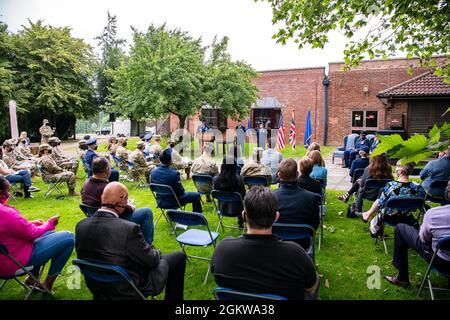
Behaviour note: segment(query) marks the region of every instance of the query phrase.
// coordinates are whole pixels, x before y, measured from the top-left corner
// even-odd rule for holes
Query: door
[[[450,122],[450,113],[448,113],[444,116],[442,116],[450,105],[450,99],[427,99],[419,100],[409,100],[408,113],[408,135],[412,135],[415,133],[423,134],[427,134],[432,127],[436,124],[440,126],[445,122]]]

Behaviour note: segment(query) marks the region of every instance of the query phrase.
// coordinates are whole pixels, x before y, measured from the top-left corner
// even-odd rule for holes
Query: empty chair
[[[244,176],[243,178],[244,184],[248,187],[246,188],[251,188],[251,187],[256,185],[259,186],[269,186],[270,184],[270,183],[269,179],[265,176]]]
[[[211,192],[213,188],[213,178],[211,175],[205,174],[193,174],[191,177],[198,192],[202,195],[211,195]]]
[[[150,189],[157,203],[157,208],[159,208],[161,212],[155,223],[155,228],[161,218],[163,215],[168,223],[169,221],[165,212],[168,209],[184,209],[179,199],[171,186],[160,184],[150,183]],[[158,204],[158,197],[164,197],[173,198],[172,205],[166,206]]]

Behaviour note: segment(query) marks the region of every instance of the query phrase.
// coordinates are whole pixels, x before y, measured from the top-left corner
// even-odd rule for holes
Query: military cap
[[[97,139],[96,138],[92,138],[88,140],[87,140],[85,144],[88,145],[96,144],[97,143]]]
[[[145,142],[141,141],[138,141],[137,143],[137,147],[140,147],[145,145]]]
[[[43,145],[42,143],[39,147],[39,151],[48,150],[52,149],[51,148],[50,145],[49,145],[45,143]]]
[[[78,142],[79,146],[84,145],[86,145],[86,140],[83,139]]]

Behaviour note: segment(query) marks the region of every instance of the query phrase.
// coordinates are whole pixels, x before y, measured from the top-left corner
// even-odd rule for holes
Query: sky
[[[72,35],[83,39],[94,47],[98,43],[93,39],[102,32],[107,20],[107,10],[117,16],[119,36],[127,40],[128,46],[131,42],[132,31],[130,25],[144,32],[151,23],[158,25],[164,23],[171,28],[179,28],[190,33],[193,37],[202,37],[205,45],[210,43],[215,35],[219,37],[229,36],[229,51],[233,59],[246,61],[258,71],[325,66],[330,62],[342,61],[345,44],[345,37],[336,32],[330,35],[330,41],[324,49],[311,49],[310,47],[299,50],[293,42],[285,45],[278,44],[272,36],[278,29],[272,23],[272,11],[269,3],[249,0],[87,0],[0,0],[0,19],[8,24],[9,31],[15,32],[28,23],[28,19],[34,22],[40,19],[51,26],[68,26],[72,28]]]

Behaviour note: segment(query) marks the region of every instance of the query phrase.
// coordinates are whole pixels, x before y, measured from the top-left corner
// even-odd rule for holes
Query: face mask
[[[127,143],[125,143],[124,142],[123,147],[126,147],[127,145]]]
[[[97,145],[92,149],[97,150],[98,148],[98,146]]]

